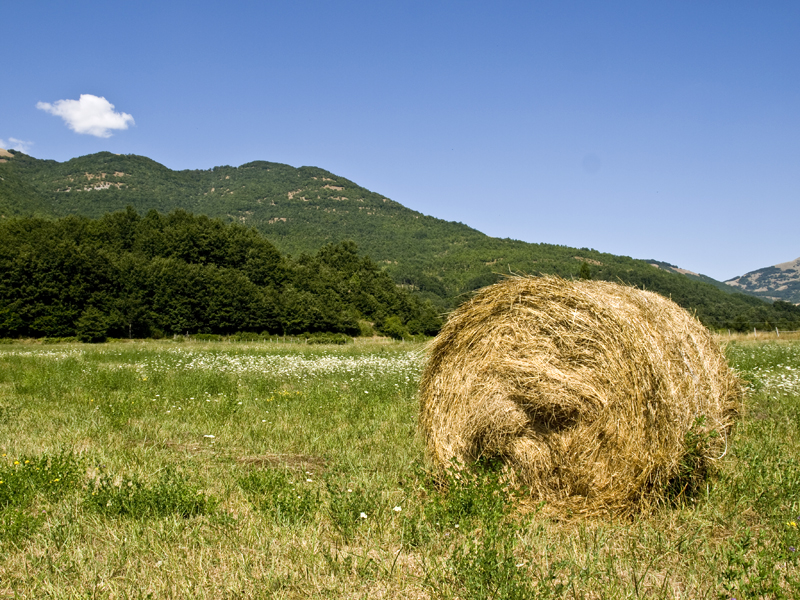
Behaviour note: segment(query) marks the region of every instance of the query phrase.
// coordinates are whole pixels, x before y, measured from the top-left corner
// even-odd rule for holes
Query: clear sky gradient
[[[33,156],[61,161],[102,150],[145,155],[173,169],[207,168],[261,160],[322,167],[423,213],[469,225],[492,236],[585,247],[628,256],[660,259],[722,280],[800,256],[800,2],[675,1],[427,2],[309,1],[244,2],[46,2],[3,2],[0,139],[5,147],[24,149]],[[124,128],[78,133],[54,112],[58,100],[76,100],[87,94],[108,99]]]

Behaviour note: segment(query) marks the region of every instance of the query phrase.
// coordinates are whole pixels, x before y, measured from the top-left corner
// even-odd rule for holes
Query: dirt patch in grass
[[[324,470],[326,465],[326,460],[322,457],[297,454],[270,454],[244,456],[237,458],[238,462],[243,464],[261,466],[271,468],[286,468],[294,470],[305,470],[313,472],[320,472]]]

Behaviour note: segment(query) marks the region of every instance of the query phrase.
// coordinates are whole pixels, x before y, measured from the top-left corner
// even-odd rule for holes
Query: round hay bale
[[[718,459],[727,449],[727,436],[741,397],[741,386],[709,332],[698,321],[673,302],[657,294],[603,281],[572,281],[554,277],[514,277],[485,288],[453,312],[444,328],[429,347],[429,361],[420,383],[420,426],[431,462],[442,468],[468,465],[484,457],[500,458],[510,479],[530,491],[531,499],[544,502],[550,511],[565,514],[631,513],[660,500],[679,475],[682,460],[691,452],[702,461]],[[687,432],[691,441],[700,447],[687,448]]]

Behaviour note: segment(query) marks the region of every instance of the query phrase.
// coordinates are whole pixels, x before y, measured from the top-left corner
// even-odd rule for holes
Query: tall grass
[[[522,511],[491,465],[483,465],[475,477],[436,481],[427,475],[416,429],[416,388],[422,364],[421,346],[406,344],[303,346],[280,344],[122,343],[93,346],[5,344],[0,354],[0,598],[357,598],[378,596],[398,598],[800,598],[797,550],[800,546],[800,427],[800,343],[742,340],[726,346],[731,363],[751,382],[745,409],[716,471],[695,482],[694,494],[630,521],[552,521],[541,517],[534,507]]]

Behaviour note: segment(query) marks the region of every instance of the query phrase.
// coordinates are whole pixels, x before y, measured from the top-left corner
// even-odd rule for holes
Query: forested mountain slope
[[[165,213],[178,208],[257,228],[280,250],[291,254],[311,253],[328,243],[355,240],[360,252],[373,258],[395,281],[444,311],[456,305],[465,294],[508,273],[543,273],[619,280],[665,294],[692,311],[708,326],[746,329],[753,326],[769,326],[788,317],[759,299],[739,294],[728,294],[708,284],[653,266],[645,261],[590,250],[493,238],[465,225],[426,216],[344,178],[316,167],[295,167],[257,160],[237,168],[226,166],[205,170],[173,171],[143,156],[101,153],[80,157],[62,163],[36,159],[17,152],[0,166],[0,208],[4,217],[36,215],[50,218],[71,215],[95,217],[130,206],[143,215],[152,208]]]

